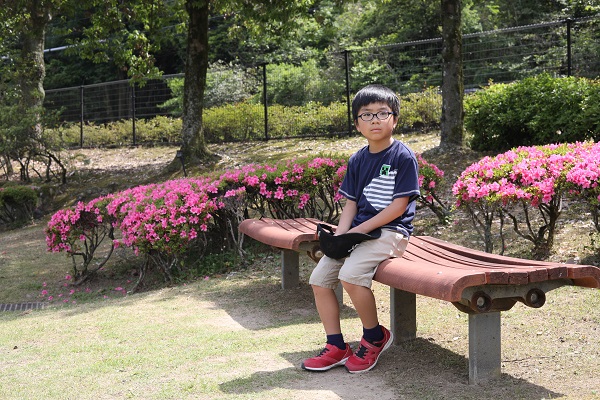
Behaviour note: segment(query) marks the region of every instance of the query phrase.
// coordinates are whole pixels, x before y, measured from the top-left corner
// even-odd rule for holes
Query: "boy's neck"
[[[369,152],[374,154],[385,150],[390,147],[393,143],[395,138],[391,137],[390,136],[389,140],[383,141],[368,141],[368,146]]]

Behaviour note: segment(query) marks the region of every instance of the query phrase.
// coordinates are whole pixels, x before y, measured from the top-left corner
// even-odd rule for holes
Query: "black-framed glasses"
[[[372,121],[375,116],[378,120],[386,120],[388,119],[390,115],[392,115],[396,116],[398,114],[394,112],[384,111],[380,111],[376,113],[374,113],[366,112],[359,115],[357,117],[366,122]]]

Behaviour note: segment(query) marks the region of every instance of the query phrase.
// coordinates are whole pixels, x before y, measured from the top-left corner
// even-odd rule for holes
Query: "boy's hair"
[[[397,116],[399,115],[400,101],[396,94],[390,89],[385,86],[378,84],[372,84],[367,86],[366,86],[357,92],[352,103],[352,113],[355,123],[358,119],[358,112],[361,107],[369,105],[369,104],[379,102],[387,104],[396,115]]]

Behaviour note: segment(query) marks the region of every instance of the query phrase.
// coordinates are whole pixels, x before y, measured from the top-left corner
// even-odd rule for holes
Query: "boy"
[[[346,200],[335,235],[357,232],[365,234],[382,227],[380,238],[358,244],[347,258],[338,260],[325,256],[319,262],[311,275],[309,282],[312,286],[317,310],[327,336],[326,346],[319,355],[305,360],[302,364],[303,369],[314,371],[325,371],[344,364],[350,373],[359,373],[371,370],[376,364],[380,354],[393,343],[393,333],[379,324],[375,299],[371,289],[372,279],[379,263],[391,257],[401,257],[408,243],[408,239],[413,230],[412,222],[415,212],[415,199],[419,196],[418,166],[415,154],[401,142],[391,137],[398,120],[400,101],[393,91],[381,85],[369,85],[360,90],[353,99],[352,108],[353,117],[356,128],[367,139],[368,145],[350,157],[346,175],[339,191]],[[355,307],[363,326],[363,335],[358,348],[354,353],[343,337],[340,324],[339,306],[334,290],[340,281]]]

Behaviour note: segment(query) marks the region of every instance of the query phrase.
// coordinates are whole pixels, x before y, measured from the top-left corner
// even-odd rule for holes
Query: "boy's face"
[[[398,121],[398,116],[394,116],[390,107],[386,103],[378,102],[369,104],[360,108],[358,112],[358,117],[355,123],[357,130],[369,141],[369,146],[378,149],[385,148],[393,142],[392,133]],[[378,118],[378,113],[383,114],[381,119]],[[370,119],[370,121],[365,121],[365,119]],[[388,113],[385,119],[385,113]]]

